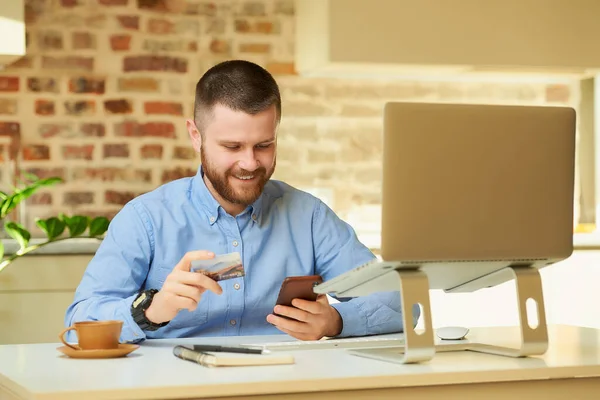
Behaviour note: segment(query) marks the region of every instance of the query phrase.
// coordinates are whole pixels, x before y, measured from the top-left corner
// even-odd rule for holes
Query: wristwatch
[[[133,302],[131,308],[131,314],[134,320],[142,330],[149,331],[154,331],[158,329],[167,325],[170,322],[168,321],[158,324],[154,323],[147,319],[145,312],[151,304],[154,296],[159,291],[155,289],[150,289],[140,292],[140,293]]]

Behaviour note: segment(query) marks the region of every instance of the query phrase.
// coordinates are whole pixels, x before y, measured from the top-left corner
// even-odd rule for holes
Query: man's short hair
[[[281,100],[278,85],[270,73],[259,65],[245,60],[228,60],[220,63],[212,67],[201,77],[196,86],[194,113],[194,120],[201,134],[204,135],[203,123],[209,118],[213,108],[217,103],[236,111],[242,111],[252,115],[266,110],[275,105],[277,112],[277,121],[281,119]]]

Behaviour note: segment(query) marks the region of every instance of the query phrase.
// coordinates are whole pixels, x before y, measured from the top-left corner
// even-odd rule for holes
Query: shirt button
[[[238,241],[234,240],[232,243],[234,247],[237,247],[238,245]]]
[[[215,222],[215,217],[213,216],[210,217],[210,222],[213,223],[211,222]]]
[[[236,325],[236,322],[233,318],[231,321],[230,319],[230,323],[232,326]]]
[[[240,285],[239,283],[235,283],[234,285],[234,289],[238,290],[240,289]]]
[[[257,219],[257,218],[256,214],[254,214],[253,213],[252,218],[255,222]]]

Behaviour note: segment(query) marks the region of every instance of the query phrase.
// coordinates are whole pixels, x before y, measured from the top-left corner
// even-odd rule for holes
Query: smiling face
[[[217,103],[202,121],[202,135],[192,120],[188,120],[187,127],[195,150],[201,154],[205,182],[214,197],[229,214],[236,215],[243,211],[247,206],[255,202],[261,194],[265,185],[272,175],[276,164],[276,132],[278,124],[278,115],[275,105],[255,114],[234,110]]]

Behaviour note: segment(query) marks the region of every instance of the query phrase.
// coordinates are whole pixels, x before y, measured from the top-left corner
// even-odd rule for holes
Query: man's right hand
[[[190,272],[191,261],[214,258],[214,253],[207,251],[201,250],[186,253],[173,270],[167,277],[160,291],[154,295],[151,305],[145,312],[146,318],[152,322],[158,324],[171,320],[177,315],[180,310],[185,309],[191,311],[195,310],[204,292],[209,290],[219,295],[222,293],[222,287],[215,281],[203,274],[194,272]]]

